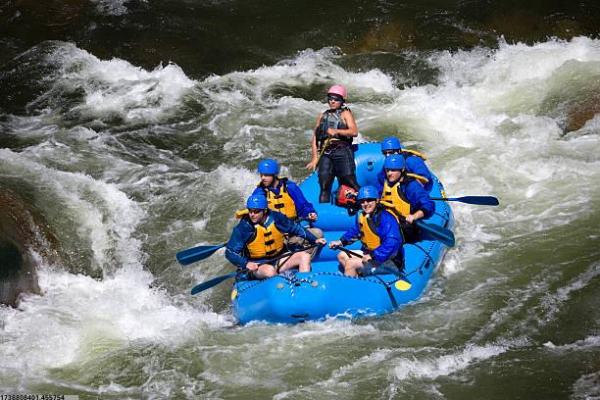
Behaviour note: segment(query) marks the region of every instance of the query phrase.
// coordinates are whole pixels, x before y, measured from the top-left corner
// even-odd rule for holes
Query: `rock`
[[[35,273],[36,264],[29,253],[17,243],[7,240],[2,240],[0,243],[0,303],[12,306],[16,306],[21,293],[40,293],[40,289],[38,285],[36,271]]]
[[[354,51],[364,52],[371,51],[398,51],[409,48],[414,48],[415,44],[415,25],[413,21],[408,20],[406,21],[395,21],[373,26],[358,43]]]
[[[59,259],[56,249],[58,243],[56,238],[51,232],[41,216],[19,196],[12,191],[0,186],[0,303],[16,307],[21,294],[28,293],[40,293],[36,272],[41,262],[50,263],[56,263]]]
[[[567,110],[565,132],[569,132],[576,131],[583,127],[589,120],[593,119],[596,114],[600,114],[600,94],[597,93],[589,97],[584,101],[580,101],[569,106]]]

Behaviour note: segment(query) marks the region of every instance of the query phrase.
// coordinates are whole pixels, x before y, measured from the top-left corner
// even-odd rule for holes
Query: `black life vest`
[[[323,112],[320,123],[315,132],[317,143],[320,148],[325,140],[329,138],[327,131],[329,128],[338,129],[348,129],[348,126],[344,122],[341,115],[344,111],[352,111],[348,108],[344,106],[338,109],[330,109]],[[332,137],[332,141],[340,141],[348,144],[352,144],[354,138],[340,135],[339,137]]]

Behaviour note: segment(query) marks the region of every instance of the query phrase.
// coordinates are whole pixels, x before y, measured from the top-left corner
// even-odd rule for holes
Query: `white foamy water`
[[[597,194],[592,183],[599,178],[600,168],[598,131],[596,119],[591,119],[578,131],[565,136],[563,131],[564,113],[570,110],[563,105],[581,100],[589,88],[579,82],[595,83],[600,75],[600,41],[581,37],[568,41],[553,40],[535,45],[501,43],[498,49],[478,49],[466,51],[436,53],[429,57],[429,63],[440,71],[439,84],[399,89],[394,86],[391,78],[378,70],[356,73],[345,71],[334,63],[339,54],[328,50],[303,52],[293,59],[253,71],[229,74],[222,77],[213,77],[200,84],[216,102],[225,102],[235,108],[246,102],[252,103],[253,116],[240,115],[241,125],[232,124],[228,113],[228,124],[218,123],[210,127],[220,134],[231,136],[228,149],[244,147],[244,143],[252,143],[246,150],[250,160],[270,156],[269,152],[285,143],[308,140],[315,116],[325,107],[322,103],[286,97],[279,99],[269,98],[270,89],[279,85],[289,87],[341,82],[349,87],[350,99],[359,99],[352,105],[359,127],[377,133],[363,136],[366,140],[379,139],[390,134],[413,138],[405,143],[419,146],[429,157],[430,165],[443,181],[450,196],[493,194],[500,198],[501,207],[497,208],[453,204],[457,220],[458,252],[451,254],[452,268],[447,272],[460,271],[461,260],[471,259],[482,250],[484,244],[507,239],[507,233],[518,237],[536,231],[544,231],[585,217],[586,206]],[[393,100],[382,104],[359,101],[368,98],[373,91]],[[377,132],[377,126],[397,126],[397,132]],[[259,124],[243,124],[244,118],[263,121]]]
[[[51,80],[50,89],[32,104],[50,105],[41,115],[11,118],[11,127],[23,138],[42,141],[18,151],[0,150],[0,176],[28,180],[54,207],[41,208],[51,224],[73,234],[66,240],[73,250],[90,253],[83,271],[101,270],[102,280],[67,272],[81,266],[45,266],[40,273],[43,296],[27,296],[18,310],[0,308],[3,375],[12,387],[38,381],[53,367],[76,366],[139,343],[186,349],[191,341],[195,344],[189,363],[202,363],[201,371],[190,367],[185,384],[220,388],[256,385],[279,398],[291,398],[308,393],[351,394],[367,369],[379,369],[388,382],[401,390],[404,382],[432,382],[467,370],[507,352],[512,345],[487,343],[488,336],[510,342],[548,327],[564,306],[598,278],[597,267],[586,270],[556,287],[562,275],[557,270],[533,273],[523,285],[511,279],[519,268],[468,275],[468,289],[456,284],[471,268],[484,266],[488,257],[502,258],[529,237],[586,220],[599,196],[600,142],[598,115],[577,131],[565,134],[564,125],[570,102],[581,99],[600,76],[600,41],[577,37],[569,42],[553,40],[531,46],[501,43],[498,49],[432,53],[427,61],[439,71],[438,84],[398,89],[392,78],[378,69],[350,72],[335,63],[342,55],[332,49],[308,50],[275,65],[192,81],[177,65],[160,66],[149,72],[122,60],[102,60],[69,44],[50,55],[61,69]],[[191,299],[187,294],[190,277],[205,281],[227,267],[216,258],[182,271],[172,258],[176,250],[200,243],[212,243],[216,234],[226,237],[234,221],[232,213],[259,182],[254,167],[258,159],[278,154],[287,175],[300,182],[312,127],[325,102],[275,94],[278,87],[302,89],[334,83],[347,84],[362,140],[377,140],[392,134],[429,155],[429,165],[445,184],[448,196],[494,195],[500,198],[500,208],[455,204],[457,248],[450,251],[440,270],[443,287],[379,325],[334,321],[290,327],[254,326],[224,330],[234,324],[218,290]],[[168,393],[188,370],[161,370],[165,354],[155,353],[156,364],[145,387],[154,392]],[[196,102],[209,111],[191,123],[175,123],[149,134],[146,125],[162,124],[189,102]],[[65,121],[80,121],[83,126],[65,128],[51,118],[53,99],[66,97],[79,92],[81,99],[64,110]],[[174,293],[151,287],[157,278],[147,270],[147,263],[171,276]],[[594,374],[582,376],[574,386],[574,393],[593,393]],[[471,342],[423,351],[432,339],[462,341],[467,331]],[[310,353],[318,355],[315,379],[302,374]],[[597,336],[591,335],[569,346],[587,350],[597,348]],[[212,146],[204,159],[187,150],[207,143]],[[108,393],[127,393],[128,389],[118,383],[100,386]],[[110,132],[113,119],[135,127],[130,131]],[[381,346],[374,338],[383,340],[400,335],[397,347]],[[492,311],[486,298],[504,295]],[[183,144],[166,140],[173,133],[181,136]],[[345,342],[364,350],[346,352]],[[224,310],[218,314],[212,311],[216,304]],[[296,380],[306,384],[300,388],[294,387]]]
[[[95,180],[88,175],[81,173],[75,173],[56,170],[31,160],[27,156],[4,149],[0,151],[0,165],[3,175],[15,174],[21,177],[26,177],[30,183],[45,191],[45,195],[63,207],[52,211],[51,202],[46,203],[48,216],[52,216],[52,212],[60,212],[60,217],[77,225],[76,232],[80,240],[87,242],[92,252],[95,267],[110,271],[112,262],[124,266],[139,266],[143,258],[140,248],[142,243],[133,236],[136,226],[144,216],[143,210],[114,185]],[[60,227],[60,221],[51,221]]]
[[[68,43],[63,43],[46,58],[49,64],[58,65],[59,69],[53,77],[44,77],[52,82],[50,89],[32,102],[31,106],[74,94],[84,95],[81,103],[69,109],[68,113],[70,117],[104,121],[109,121],[119,118],[129,123],[152,122],[170,112],[180,103],[182,96],[194,86],[195,82],[187,77],[179,66],[172,64],[157,66],[153,71],[147,71],[122,59],[101,60],[86,51]]]
[[[30,295],[23,301],[18,309],[1,309],[3,346],[3,366],[15,375],[25,375],[29,372],[38,373],[48,368],[63,367],[73,363],[81,363],[102,355],[107,352],[126,347],[137,341],[152,343],[175,344],[200,333],[199,329],[202,325],[215,327],[231,325],[231,321],[225,317],[197,310],[187,306],[176,305],[166,292],[149,287],[153,280],[152,274],[137,268],[122,268],[111,277],[98,281],[82,275],[75,275],[47,267],[39,270],[39,280],[43,296]],[[186,326],[187,330],[180,330],[180,326]]]
[[[569,352],[570,351],[581,351],[598,350],[600,347],[600,336],[589,336],[581,340],[578,340],[574,342],[561,345],[556,345],[552,342],[547,342],[543,345],[551,351]]]
[[[600,399],[600,372],[594,372],[592,373],[583,375],[577,380],[573,386],[571,399],[578,400],[596,400]]]
[[[593,136],[572,134],[564,138],[559,119],[554,119],[557,109],[546,109],[549,99],[559,90],[565,101],[581,97],[581,87],[573,86],[568,71],[584,75],[576,79],[594,82],[600,74],[600,41],[577,37],[570,42],[552,41],[531,46],[501,44],[498,50],[485,49],[434,54],[429,62],[440,69],[439,85],[402,90],[394,105],[381,117],[407,126],[411,134],[420,138],[433,167],[444,183],[449,196],[473,194],[492,194],[500,198],[501,208],[454,205],[458,250],[450,253],[448,274],[460,271],[462,262],[474,258],[485,243],[510,239],[530,232],[547,230],[585,217],[588,210],[586,205],[599,195],[591,183],[599,179],[600,167],[598,129]],[[595,125],[591,120],[582,129],[589,134]]]
[[[561,307],[570,300],[573,295],[586,288],[594,280],[600,276],[600,264],[596,264],[591,266],[573,279],[569,280],[554,293],[548,293],[541,299],[541,303],[539,307],[541,316],[540,323],[550,320],[553,320],[555,315],[559,312]]]
[[[446,376],[467,368],[471,364],[494,357],[507,351],[507,348],[500,346],[469,346],[455,354],[449,354],[436,357],[428,357],[424,359],[401,359],[395,361],[396,365],[394,372],[396,378],[401,380],[410,378],[415,379],[423,378],[434,379],[440,376]]]
[[[388,382],[388,390],[396,394],[412,382],[421,381],[433,381],[438,378],[458,374],[474,365],[484,362],[508,351],[508,345],[497,345],[477,346],[468,344],[465,348],[450,352],[439,349],[425,347],[415,350],[400,347],[396,349],[377,349],[366,355],[351,360],[351,362],[332,371],[329,376],[308,387],[304,386],[293,390],[280,392],[275,398],[281,399],[297,398],[300,394],[313,393],[311,394],[325,393],[329,395],[352,392],[352,382],[385,378]],[[319,368],[320,363],[318,360],[313,368]],[[414,356],[407,356],[406,353],[414,353]],[[358,340],[358,336],[351,339]],[[370,335],[377,334],[371,331]]]
[[[145,216],[143,209],[114,185],[93,179],[88,175],[55,170],[37,162],[40,148],[35,146],[29,156],[0,149],[0,173],[4,176],[13,174],[27,179],[29,183],[39,188],[39,195],[46,198],[46,208],[57,203],[63,223],[76,225],[75,232],[79,237],[74,241],[83,243],[92,250],[91,266],[82,268],[86,270],[97,268],[102,270],[103,280],[68,272],[75,266],[63,265],[45,266],[38,271],[42,296],[28,295],[21,301],[18,309],[0,308],[0,338],[2,343],[3,377],[9,381],[22,379],[27,376],[43,375],[45,370],[84,362],[138,342],[172,345],[201,334],[202,327],[228,327],[232,322],[230,317],[218,315],[202,307],[196,308],[152,286],[155,277],[142,266],[147,256],[141,250],[141,241],[135,235],[137,226]],[[46,214],[55,227],[61,225],[53,220],[53,214],[49,208]]]
[[[368,93],[383,94],[394,93],[396,89],[391,78],[379,70],[373,69],[366,72],[349,72],[333,62],[342,55],[334,48],[326,48],[318,51],[306,50],[298,53],[296,57],[282,61],[275,65],[262,67],[255,70],[231,73],[224,76],[215,76],[208,79],[204,83],[209,87],[216,89],[233,85],[234,91],[238,96],[230,97],[228,92],[216,91],[222,96],[214,98],[223,101],[238,102],[242,99],[253,100],[267,100],[266,95],[272,87],[296,87],[300,88],[313,85],[328,85],[333,81],[345,83],[349,92],[349,102],[353,101],[361,95]],[[280,101],[290,101],[287,97]]]

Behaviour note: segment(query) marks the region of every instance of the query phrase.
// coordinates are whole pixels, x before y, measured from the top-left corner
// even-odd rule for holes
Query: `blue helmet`
[[[386,151],[395,150],[401,150],[401,144],[399,140],[395,137],[386,137],[381,143],[381,150],[382,152]]]
[[[264,195],[251,195],[247,200],[246,204],[246,208],[249,209],[266,209],[268,208],[268,204],[267,199]]]
[[[369,185],[360,188],[357,196],[356,200],[359,201],[366,199],[377,199],[379,198],[379,194],[377,188],[373,186]]]
[[[386,158],[384,164],[384,169],[397,170],[401,170],[405,169],[406,165],[404,157],[400,154],[393,154],[387,157]]]
[[[270,159],[263,159],[265,160],[261,160],[258,164],[258,171],[260,174],[271,175],[277,175],[279,172],[279,165],[276,160]]]

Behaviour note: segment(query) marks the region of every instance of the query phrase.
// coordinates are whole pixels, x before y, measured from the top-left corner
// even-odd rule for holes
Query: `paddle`
[[[226,280],[235,277],[237,274],[237,272],[233,272],[228,274],[216,277],[209,280],[201,283],[195,286],[191,290],[191,294],[194,295],[208,289],[213,287]],[[313,244],[313,245],[290,252],[285,253],[281,255],[270,260],[270,262],[277,261],[286,257],[290,257],[294,254],[303,251],[319,246],[318,244]]]
[[[222,282],[228,279],[235,277],[237,274],[237,272],[233,272],[228,274],[216,277],[207,281],[201,283],[195,286],[191,290],[191,294],[194,295],[210,288],[217,285]]]
[[[408,290],[411,288],[412,284],[408,281],[405,279],[401,278],[400,277],[396,283],[396,286],[399,290],[404,291]],[[350,250],[342,246],[338,246],[337,249],[341,250],[351,257],[354,256],[360,258],[364,257],[363,256],[363,255]]]
[[[443,227],[436,225],[427,223],[419,219],[413,222],[422,230],[426,232],[431,236],[438,240],[444,244],[449,247],[454,247],[455,243],[455,238],[453,232]]]
[[[218,250],[226,245],[225,243],[218,245],[202,245],[187,249],[181,251],[176,254],[176,258],[179,263],[184,266],[207,258]],[[309,220],[309,225],[313,224]]]
[[[499,201],[496,197],[492,196],[463,196],[465,197],[445,198],[431,198],[431,200],[444,201],[455,201],[464,203],[468,204],[496,206],[499,205]]]
[[[334,247],[334,249],[338,249],[343,251],[345,253],[350,256],[354,256],[360,258],[364,257],[363,256],[362,254],[355,252],[346,248],[342,246],[336,246],[338,247]]]
[[[204,259],[210,256],[219,249],[227,245],[225,243],[218,245],[204,245],[198,246],[181,251],[176,254],[176,258],[179,263],[184,266]]]
[[[453,247],[455,244],[455,238],[453,233],[449,230],[440,226],[427,223],[419,219],[412,222],[433,237],[449,247]],[[385,201],[379,201],[384,206],[401,220],[404,221],[405,217],[401,215],[393,208],[392,203]]]

